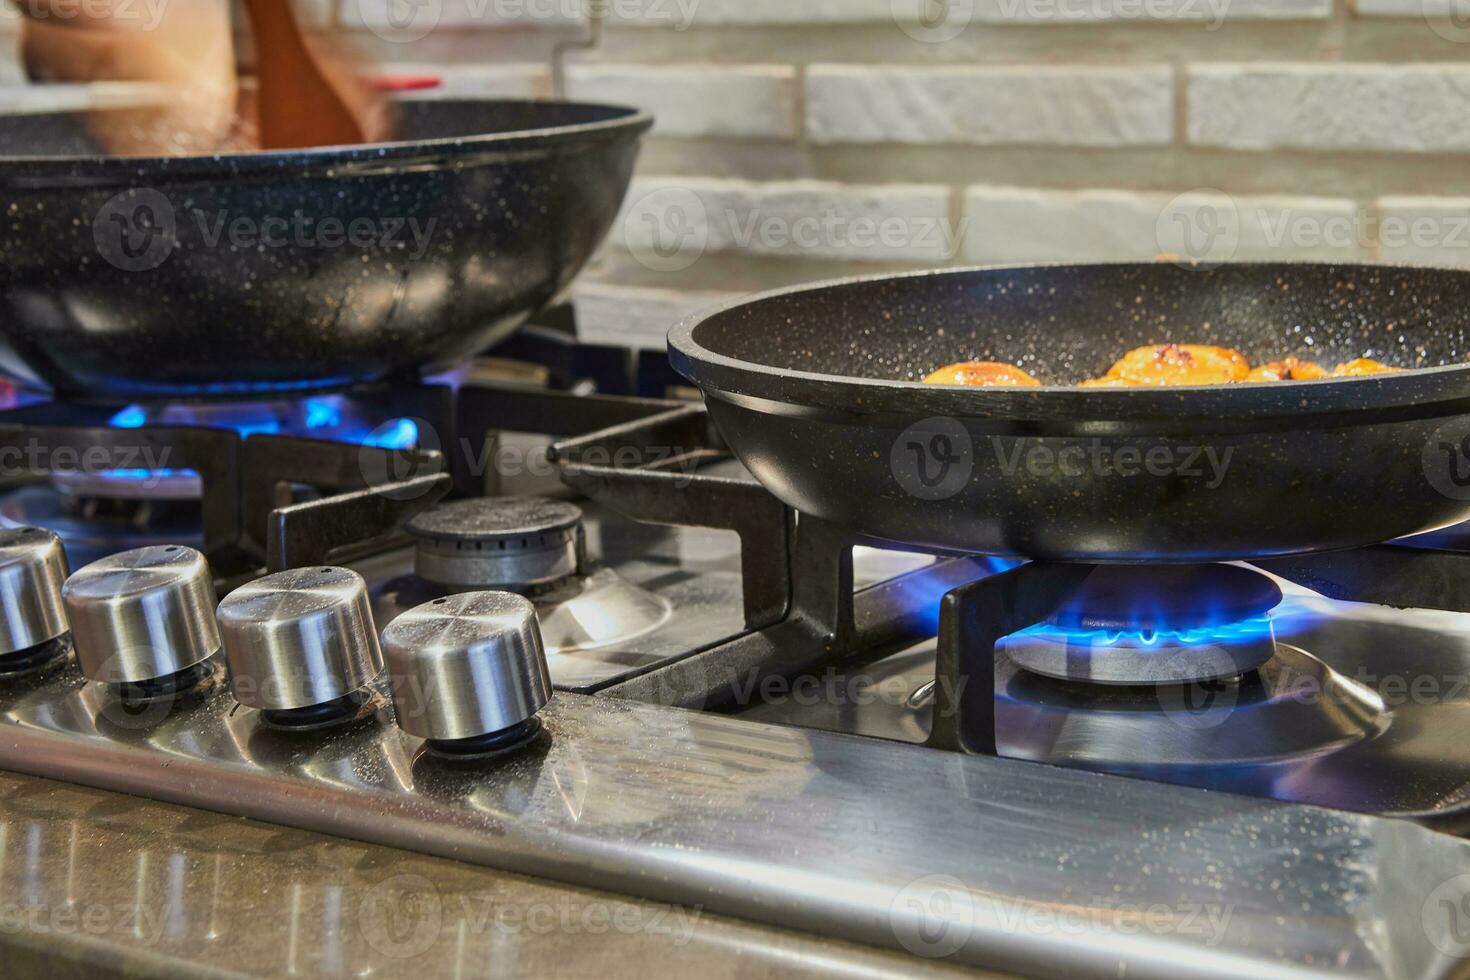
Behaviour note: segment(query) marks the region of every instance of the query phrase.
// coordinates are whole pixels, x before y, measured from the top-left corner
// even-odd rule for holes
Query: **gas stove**
[[[1187,566],[1057,565],[909,550],[854,535],[781,505],[730,456],[700,405],[664,396],[668,377],[630,374],[626,355],[552,342],[560,361],[504,349],[447,378],[228,405],[19,405],[0,415],[0,460],[14,460],[0,509],[0,768],[666,901],[939,959],[1032,974],[1125,975],[1453,975],[1470,950],[1460,911],[1470,905],[1470,536],[1459,530],[1338,554]]]

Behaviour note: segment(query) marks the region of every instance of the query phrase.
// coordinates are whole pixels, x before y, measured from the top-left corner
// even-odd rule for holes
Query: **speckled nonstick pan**
[[[0,366],[72,398],[237,397],[257,392],[334,387],[451,364],[511,332],[568,284],[603,238],[619,210],[649,117],[633,109],[548,102],[436,100],[403,103],[399,143],[214,157],[130,159],[87,154],[74,123],[60,117],[0,116],[0,348]]]
[[[874,537],[939,549],[1055,560],[1197,562],[1364,546],[1470,518],[1470,272],[1352,265],[1233,264],[1207,270],[1161,263],[983,269],[845,281],[760,296],[705,314],[675,329],[669,338],[674,366],[700,387],[723,437],[759,480],[790,506]],[[1074,382],[1099,375],[1131,347],[1170,341],[1215,344],[1239,349],[1254,363],[1296,354],[1329,365],[1364,355],[1413,370],[1361,378],[1186,388],[1078,389]],[[970,388],[921,385],[919,378],[943,364],[970,358],[1018,363],[1045,383],[1041,388]]]

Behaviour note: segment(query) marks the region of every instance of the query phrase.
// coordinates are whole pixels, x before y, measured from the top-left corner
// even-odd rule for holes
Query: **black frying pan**
[[[1470,272],[1349,265],[1243,264],[1202,271],[1166,263],[971,270],[842,282],[760,296],[695,319],[674,330],[669,339],[674,366],[701,387],[724,438],[760,481],[790,506],[875,537],[940,549],[1056,560],[1199,561],[1308,552],[1376,543],[1470,518],[1470,320]],[[1413,371],[1350,379],[1183,388],[1077,389],[1074,382],[1100,375],[1126,350],[1163,341],[1236,347],[1255,364],[1293,354],[1327,365],[1366,355]],[[919,385],[921,376],[947,362],[988,358],[1020,364],[1048,386],[1039,388],[966,388]]]
[[[0,348],[0,367],[52,387],[62,397],[103,400],[220,395],[331,387],[452,363],[509,333],[568,284],[603,238],[620,207],[649,116],[631,109],[547,102],[412,101],[402,104],[401,143],[216,157],[125,159],[88,153],[75,125],[62,117],[0,116]]]

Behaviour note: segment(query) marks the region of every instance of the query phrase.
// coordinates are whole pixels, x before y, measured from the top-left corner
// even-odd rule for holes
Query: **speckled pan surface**
[[[0,366],[75,398],[237,397],[258,392],[327,388],[448,365],[512,331],[568,285],[606,234],[619,208],[650,117],[631,108],[544,102],[429,100],[403,103],[398,143],[239,155],[153,159],[90,155],[73,118],[0,116]]]
[[[766,294],[706,314],[676,328],[669,337],[675,365],[688,376],[719,391],[773,399],[784,404],[849,412],[993,413],[1015,417],[1144,418],[1159,414],[1194,418],[1407,404],[1470,393],[1470,271],[1358,265],[1243,263],[1204,269],[1162,262],[976,269],[837,282]],[[1239,349],[1253,364],[1294,354],[1328,364],[1366,355],[1415,371],[1406,374],[1331,381],[1161,389],[1076,389],[1075,383],[1101,374],[1131,348],[1158,342],[1214,344]],[[922,376],[947,363],[970,359],[1015,362],[1042,381],[1046,388],[974,389],[917,385]]]
[[[942,549],[1058,560],[1191,561],[1285,554],[1365,545],[1470,519],[1470,365],[1470,272],[1378,266],[1234,263],[1211,269],[1150,263],[981,269],[840,282],[761,296],[697,317],[670,334],[673,364],[704,390],[712,415],[732,448],[773,492],[795,508],[881,538]],[[1364,355],[1409,369],[1397,374],[1322,381],[1158,389],[1077,389],[1074,382],[1098,375],[1131,347],[1167,341],[1216,344],[1238,349],[1254,363],[1296,354],[1330,365]],[[968,388],[921,385],[917,380],[940,365],[969,358],[1017,362],[1045,383],[1041,388]]]

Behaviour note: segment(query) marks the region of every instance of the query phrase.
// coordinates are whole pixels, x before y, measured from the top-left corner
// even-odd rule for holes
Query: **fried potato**
[[[1288,357],[1252,368],[1240,352],[1216,346],[1172,343],[1146,346],[1131,351],[1113,365],[1105,376],[1080,382],[1078,387],[1105,388],[1226,384],[1240,382],[1269,382],[1311,380],[1320,378],[1364,376],[1402,370],[1368,358],[1360,358],[1340,364],[1331,372],[1315,362],[1295,357]],[[1007,363],[987,361],[969,361],[948,365],[928,375],[924,383],[977,386],[1036,386],[1041,383],[1019,367]]]
[[[984,361],[970,361],[948,365],[924,377],[924,384],[935,384],[975,386],[1039,386],[1040,382],[1020,368],[1007,363]]]
[[[1331,374],[1336,377],[1342,377],[1363,376],[1384,373],[1389,373],[1401,370],[1367,358],[1359,358],[1338,365]]]
[[[1161,344],[1134,349],[1114,364],[1106,376],[1144,385],[1156,386],[1225,384],[1245,380],[1250,371],[1249,364],[1241,354],[1233,350],[1214,346],[1186,344]]]
[[[1316,363],[1292,357],[1272,362],[1254,368],[1245,380],[1252,382],[1265,382],[1295,380],[1309,380],[1329,377],[1330,373]]]

